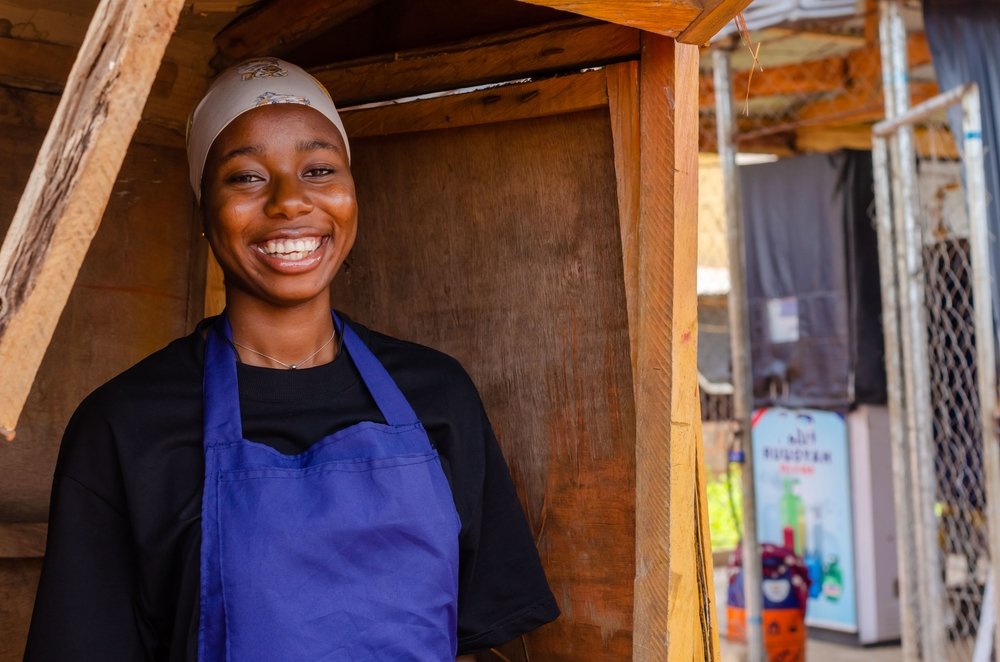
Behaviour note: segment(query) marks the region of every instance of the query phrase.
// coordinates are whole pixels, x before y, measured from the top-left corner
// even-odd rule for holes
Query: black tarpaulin
[[[832,155],[811,155],[740,168],[747,253],[747,286],[755,406],[774,405],[843,409],[861,402],[885,402],[885,393],[876,238],[869,214],[873,196],[870,153],[843,152]]]
[[[924,0],[924,22],[938,84],[943,91],[971,82],[978,83],[981,97],[986,189],[988,193],[987,208],[989,227],[994,325],[1000,329],[1000,290],[995,285],[1000,277],[1000,0]],[[953,114],[952,128],[959,146],[963,141],[961,126],[956,120],[958,116]]]

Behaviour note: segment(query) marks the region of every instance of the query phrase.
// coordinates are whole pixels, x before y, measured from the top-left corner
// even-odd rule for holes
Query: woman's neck
[[[276,307],[254,298],[249,299],[237,296],[227,296],[227,313],[233,333],[233,340],[241,361],[249,365],[273,368],[310,367],[331,362],[336,356],[337,343],[332,341],[334,330],[328,299],[324,297],[297,306],[287,307]]]

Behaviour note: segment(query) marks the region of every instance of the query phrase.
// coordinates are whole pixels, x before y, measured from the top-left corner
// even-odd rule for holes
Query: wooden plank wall
[[[193,204],[186,175],[186,160],[181,150],[132,144],[121,171],[101,227],[94,240],[31,391],[14,443],[0,443],[0,535],[4,535],[3,522],[42,522],[46,521],[51,477],[64,426],[76,405],[91,389],[190,328],[192,317],[200,319],[205,253],[199,248],[200,232],[193,219]],[[0,662],[19,661],[41,562],[36,558],[18,558],[37,554],[36,545],[26,543],[23,550],[3,548],[0,554]],[[0,152],[5,155],[7,167],[0,169],[0,232],[5,232],[42,140],[42,132],[21,129],[0,134]]]
[[[360,212],[359,238],[348,269],[336,283],[335,303],[358,319],[386,332],[441,348],[460,359],[477,382],[511,468],[563,615],[560,620],[503,651],[510,660],[623,660],[632,656],[632,584],[635,573],[634,468],[635,418],[611,131],[607,108],[553,117],[357,140],[352,145]]]

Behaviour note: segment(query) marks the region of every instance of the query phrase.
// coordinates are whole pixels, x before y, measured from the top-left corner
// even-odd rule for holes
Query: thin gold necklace
[[[297,362],[289,364],[233,340],[232,344],[274,362],[287,369],[292,370],[298,369],[312,359],[330,344],[336,336],[336,329],[333,334],[318,348],[308,356]]]

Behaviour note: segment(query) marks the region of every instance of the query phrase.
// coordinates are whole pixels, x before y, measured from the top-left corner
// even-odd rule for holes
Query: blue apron
[[[391,377],[359,337],[334,314],[334,323],[343,335],[344,346],[387,423],[361,422],[318,441],[299,455],[284,455],[269,446],[242,438],[236,366],[229,323],[224,315],[207,335],[204,375],[204,431],[205,477],[202,517],[199,644],[200,662],[294,662],[382,660],[453,661],[457,650],[458,514],[438,457],[414,411]]]

